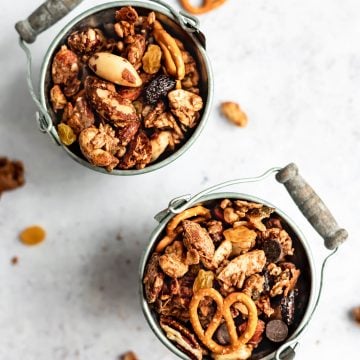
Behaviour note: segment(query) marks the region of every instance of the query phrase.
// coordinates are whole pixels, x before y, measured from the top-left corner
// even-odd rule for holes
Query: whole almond
[[[123,57],[115,55],[110,53],[104,52],[98,52],[91,57],[88,62],[89,67],[100,77],[113,83],[124,86],[133,87],[138,87],[142,85],[142,81],[137,72],[131,63]]]

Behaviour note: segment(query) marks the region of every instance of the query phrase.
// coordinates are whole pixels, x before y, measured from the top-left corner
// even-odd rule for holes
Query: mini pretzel
[[[202,216],[207,219],[209,219],[211,215],[209,210],[200,205],[195,207],[188,209],[182,212],[171,219],[167,226],[166,232],[166,236],[159,242],[155,250],[157,252],[161,252],[169,245],[173,242],[178,233],[176,230],[179,224],[184,220],[197,216]]]
[[[180,0],[181,4],[186,11],[193,14],[202,14],[212,10],[222,5],[226,0],[204,0],[201,6],[194,6],[190,4],[190,0]]]
[[[166,31],[158,21],[155,21],[154,25],[154,29],[153,33],[156,41],[162,49],[164,56],[166,68],[169,74],[175,77],[179,80],[182,80],[185,76],[185,67],[183,58],[180,50],[174,38],[168,33]]]
[[[199,289],[194,295],[189,306],[190,321],[195,333],[204,345],[215,354],[228,354],[237,350],[248,342],[254,335],[257,325],[258,319],[256,306],[252,299],[244,293],[236,292],[229,295],[224,299],[222,297],[219,292],[212,288]],[[217,306],[216,312],[207,329],[205,331],[200,322],[198,312],[198,307],[201,300],[206,297],[210,297],[216,302]],[[247,325],[244,331],[239,338],[231,312],[231,307],[235,302],[240,302],[248,309],[248,318]],[[230,339],[230,345],[221,345],[215,342],[212,338],[215,332],[220,325],[222,318],[224,318]]]

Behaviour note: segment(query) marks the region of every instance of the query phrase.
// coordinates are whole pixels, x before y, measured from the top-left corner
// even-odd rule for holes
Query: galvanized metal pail
[[[48,28],[63,17],[82,0],[48,0],[31,14],[28,19],[17,23],[15,27],[20,35],[20,45],[26,53],[28,61],[27,78],[29,90],[38,108],[36,116],[41,131],[49,134],[56,144],[62,147],[72,159],[93,170],[103,173],[114,175],[137,175],[150,172],[159,169],[175,160],[191,147],[202,131],[210,114],[213,95],[213,78],[210,63],[205,50],[205,37],[198,27],[199,23],[196,18],[184,12],[177,12],[165,2],[160,0],[128,0],[116,1],[99,5],[88,10],[71,20],[60,32],[51,43],[43,61],[40,76],[40,90],[38,96],[34,89],[31,77],[31,52],[26,43],[31,43],[35,41],[37,35]],[[201,80],[200,87],[201,94],[205,105],[198,125],[187,141],[176,151],[164,159],[142,169],[136,170],[119,170],[115,169],[109,173],[104,168],[91,165],[90,163],[61,143],[56,128],[56,118],[49,101],[49,94],[51,79],[51,62],[54,52],[63,44],[70,33],[87,25],[95,27],[99,24],[109,22],[113,15],[113,10],[123,6],[132,6],[141,11],[154,11],[159,19],[167,28],[171,29],[172,34],[185,42],[187,47],[195,58],[199,67]]]
[[[205,190],[194,196],[186,195],[172,200],[167,208],[154,217],[159,223],[151,235],[140,264],[139,274],[140,278],[140,296],[141,304],[146,320],[155,334],[166,347],[180,358],[186,360],[191,359],[170,341],[160,327],[156,315],[150,308],[145,298],[143,283],[143,279],[147,262],[168,223],[174,216],[191,207],[217,199],[239,199],[261,203],[276,209],[275,212],[284,222],[293,235],[295,240],[293,244],[295,251],[294,263],[302,269],[298,303],[295,327],[285,343],[265,349],[255,350],[251,359],[256,360],[289,360],[295,358],[295,350],[300,336],[308,325],[316,309],[321,295],[323,275],[327,259],[337,251],[338,247],[348,236],[346,230],[340,228],[334,218],[321,199],[299,174],[295,164],[290,164],[284,168],[272,168],[259,177],[233,180],[217,185]],[[275,206],[266,201],[250,195],[230,192],[215,192],[220,189],[231,185],[249,182],[256,182],[264,179],[275,172],[276,178],[279,182],[284,184],[290,195],[305,217],[324,240],[326,246],[331,252],[323,261],[320,278],[320,285],[316,294],[317,282],[315,276],[315,266],[310,247],[304,235],[295,223],[282,211]]]

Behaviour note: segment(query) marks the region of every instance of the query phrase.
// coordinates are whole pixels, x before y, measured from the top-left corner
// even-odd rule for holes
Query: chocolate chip
[[[223,345],[227,345],[230,344],[230,337],[225,323],[224,323],[220,325],[215,334],[215,336],[219,344]]]
[[[265,253],[266,258],[268,263],[276,263],[281,257],[282,253],[282,249],[281,245],[279,241],[274,239],[268,239],[270,240],[265,240],[262,244],[261,248]]]
[[[272,320],[267,323],[266,328],[266,336],[270,341],[275,342],[281,342],[285,340],[287,338],[288,334],[288,326],[281,320]]]

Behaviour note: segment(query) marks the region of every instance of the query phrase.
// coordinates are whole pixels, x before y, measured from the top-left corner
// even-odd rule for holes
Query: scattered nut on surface
[[[360,306],[356,307],[352,309],[352,314],[353,318],[356,322],[360,324]]]
[[[0,196],[3,191],[13,190],[21,186],[25,183],[24,176],[24,167],[22,162],[17,160],[12,161],[5,157],[0,157]]]
[[[31,246],[32,245],[36,245],[44,241],[46,234],[45,230],[41,227],[36,225],[27,228],[22,231],[19,236],[20,240],[23,244]]]
[[[18,264],[18,260],[19,260],[17,256],[15,256],[11,258],[11,264],[13,265],[17,265]]]
[[[234,124],[240,127],[244,127],[247,125],[248,121],[247,115],[245,114],[237,103],[233,102],[223,102],[221,105],[221,113],[230,121]]]
[[[133,351],[129,351],[121,355],[119,359],[122,360],[138,360],[138,359],[136,355]]]

